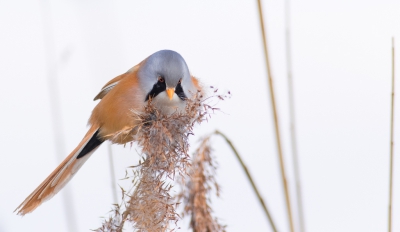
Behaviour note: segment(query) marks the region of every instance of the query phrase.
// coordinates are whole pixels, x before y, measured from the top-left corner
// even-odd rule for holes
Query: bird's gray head
[[[150,98],[154,98],[160,95],[160,97],[167,97],[171,100],[177,97],[182,101],[191,96],[196,90],[196,89],[191,79],[190,73],[186,63],[182,56],[177,52],[169,50],[161,50],[149,56],[140,67],[138,71],[138,77],[140,81],[141,88],[147,93],[145,101],[146,101]]]

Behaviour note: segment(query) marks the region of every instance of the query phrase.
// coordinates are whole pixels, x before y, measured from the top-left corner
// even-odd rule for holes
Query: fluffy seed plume
[[[120,205],[116,204],[114,204],[114,208],[111,212],[111,214],[108,218],[103,220],[102,226],[96,230],[94,231],[99,232],[117,232],[122,231],[122,227],[123,225],[122,221],[123,221],[121,213],[121,209]]]
[[[183,194],[184,202],[184,215],[190,217],[190,227],[196,232],[218,232],[225,231],[225,226],[221,225],[216,218],[212,216],[212,210],[210,206],[210,200],[212,189],[214,188],[217,196],[219,196],[219,186],[215,179],[216,163],[212,154],[212,150],[210,144],[210,137],[205,137],[196,151],[193,157],[192,167],[189,180],[184,188]]]
[[[184,111],[174,113],[169,115],[163,114],[157,110],[150,100],[142,113],[132,112],[132,120],[139,121],[139,126],[121,131],[114,135],[116,139],[120,135],[133,136],[141,149],[142,160],[138,166],[134,167],[134,172],[133,183],[134,188],[126,193],[123,189],[123,195],[127,196],[121,205],[124,209],[122,213],[119,207],[114,210],[115,220],[111,217],[110,219],[104,221],[102,227],[96,231],[122,231],[125,222],[128,221],[132,224],[135,231],[146,232],[154,232],[169,231],[175,229],[170,225],[175,225],[179,218],[176,210],[178,203],[176,199],[170,192],[174,180],[177,175],[185,179],[187,175],[187,170],[190,165],[190,157],[188,153],[189,147],[189,136],[193,134],[193,128],[196,123],[200,123],[209,118],[216,108],[204,103],[210,98],[204,99],[201,92],[198,92],[193,99],[186,99],[187,104]],[[218,95],[218,99],[224,98]]]

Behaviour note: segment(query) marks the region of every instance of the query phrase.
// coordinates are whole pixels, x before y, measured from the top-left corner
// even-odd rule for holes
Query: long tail
[[[99,128],[92,126],[87,133],[83,139],[79,144],[70,154],[38,187],[16,208],[14,212],[18,210],[18,215],[24,215],[33,211],[34,210],[45,201],[51,198],[64,187],[85,162],[104,140],[97,137]]]

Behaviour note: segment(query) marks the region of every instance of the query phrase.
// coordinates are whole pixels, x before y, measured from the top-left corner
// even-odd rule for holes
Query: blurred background
[[[232,98],[218,105],[221,109],[211,120],[195,130],[196,134],[192,139],[193,151],[200,136],[218,129],[228,135],[241,154],[263,196],[280,231],[289,230],[276,146],[260,27],[256,1],[89,1],[0,1],[0,76],[1,80],[0,103],[1,115],[0,132],[0,231],[87,231],[98,228],[114,202],[112,192],[108,148],[107,144],[102,145],[62,192],[25,217],[16,216],[13,211],[81,140],[87,129],[86,124],[92,109],[98,103],[91,101],[107,81],[124,72],[158,50],[169,49],[179,52],[186,60],[192,74],[199,78],[205,86],[211,85],[232,93]],[[391,78],[391,38],[396,37],[395,45],[400,45],[400,2],[396,0],[369,1],[355,0],[320,1],[319,0],[290,1],[291,47],[299,162],[302,183],[305,231],[383,231],[387,230],[389,183],[389,150]],[[213,145],[219,166],[217,179],[222,188],[221,198],[212,199],[212,208],[222,224],[227,225],[227,231],[272,231],[252,190],[232,152],[221,138],[213,137]],[[263,0],[263,4],[270,56],[282,136],[283,149],[294,215],[295,225],[299,224],[296,207],[295,186],[290,138],[285,23],[285,1]],[[124,178],[126,166],[138,164],[137,147],[112,145],[116,179]],[[400,230],[400,165],[397,149],[395,149],[393,230]],[[400,142],[400,122],[395,124],[395,139]],[[179,222],[180,231],[188,231],[188,222]],[[71,199],[66,210],[65,194]],[[400,99],[396,97],[396,107],[400,110]],[[126,182],[118,180],[118,184],[125,186]],[[400,115],[400,111],[396,110],[396,120]]]

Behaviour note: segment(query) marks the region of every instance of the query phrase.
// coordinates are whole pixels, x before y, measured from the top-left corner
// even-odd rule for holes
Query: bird
[[[104,141],[110,140],[114,143],[121,144],[125,144],[134,140],[134,136],[121,136],[112,138],[107,136],[118,132],[127,128],[135,128],[138,122],[132,119],[132,110],[139,112],[143,112],[145,106],[151,98],[152,103],[158,111],[164,114],[171,114],[178,111],[183,112],[186,105],[187,99],[193,97],[196,92],[201,91],[201,86],[198,79],[191,75],[184,59],[179,53],[171,50],[161,50],[154,53],[124,73],[107,82],[96,96],[93,101],[100,100],[93,110],[89,119],[89,128],[86,134],[78,145],[59,165],[29,196],[18,206],[14,212],[18,210],[17,214],[22,216],[33,211],[45,201],[49,200],[67,184],[87,160]]]

